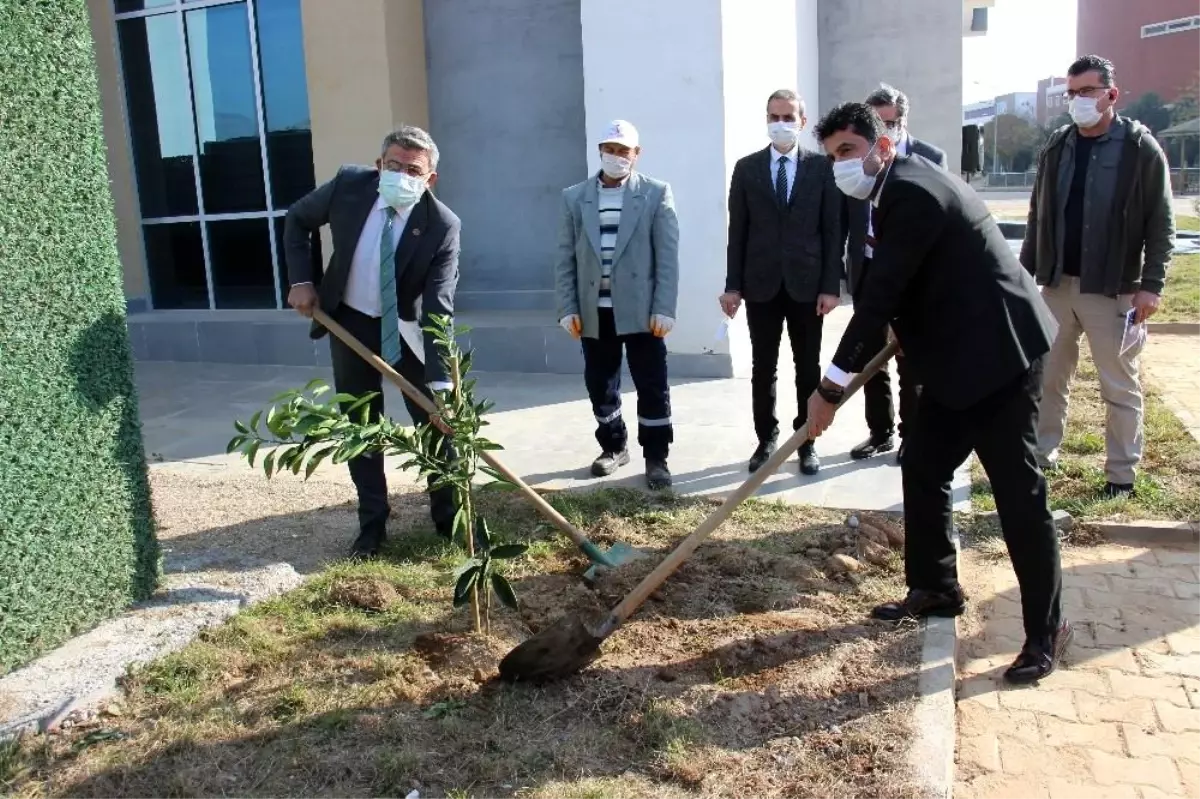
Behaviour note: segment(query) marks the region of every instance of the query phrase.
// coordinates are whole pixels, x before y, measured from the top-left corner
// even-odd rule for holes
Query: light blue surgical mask
[[[427,178],[413,176],[406,173],[385,170],[380,172],[378,192],[388,205],[397,210],[404,210],[418,202],[426,189]]]

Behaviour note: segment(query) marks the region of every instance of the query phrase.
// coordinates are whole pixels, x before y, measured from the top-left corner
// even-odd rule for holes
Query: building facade
[[[574,372],[581,368],[579,348],[556,327],[551,277],[561,190],[597,169],[597,132],[610,118],[629,118],[642,132],[642,170],[672,183],[680,219],[682,271],[677,326],[668,341],[675,375],[724,376],[733,372],[728,342],[714,336],[721,319],[716,297],[724,287],[727,181],[737,158],[765,146],[765,97],[776,88],[794,87],[805,97],[810,121],[841,100],[860,99],[882,80],[910,94],[912,130],[960,159],[961,36],[982,34],[977,1],[916,0],[881,5],[873,0],[725,0],[330,0],[95,0],[90,3],[134,353],[141,359],[305,365],[327,364],[327,344],[308,341],[305,323],[284,307],[288,288],[280,238],[288,205],[347,163],[373,163],[384,133],[405,122],[428,128],[442,150],[437,193],[463,220],[459,309],[472,334],[478,369]]]
[[[1065,77],[1052,77],[1039,80],[1037,88],[1037,102],[1036,123],[1041,126],[1046,126],[1052,123],[1068,110],[1066,95],[1067,82]]]
[[[1200,70],[1200,13],[1195,0],[1078,0],[1077,49],[1079,54],[1098,54],[1115,62],[1116,81],[1125,99],[1131,101],[1148,92],[1157,93],[1165,103],[1173,102],[1188,85],[1195,81]]]

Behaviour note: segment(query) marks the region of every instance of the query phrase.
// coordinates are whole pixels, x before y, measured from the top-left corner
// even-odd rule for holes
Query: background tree
[[[1140,122],[1148,127],[1153,133],[1157,133],[1170,127],[1172,123],[1172,112],[1166,106],[1159,95],[1153,92],[1145,92],[1134,100],[1122,106],[1119,110],[1122,115]]]
[[[1039,149],[1045,138],[1043,131],[1034,124],[1020,116],[1012,114],[1002,114],[984,125],[985,162],[989,167],[984,171],[995,172],[1024,172],[1031,168],[1035,161]],[[992,160],[998,157],[998,162],[994,164]]]

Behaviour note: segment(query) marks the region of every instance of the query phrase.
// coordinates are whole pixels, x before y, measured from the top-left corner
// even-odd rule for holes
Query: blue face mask
[[[386,203],[394,209],[401,210],[411,207],[420,199],[426,189],[426,178],[410,176],[406,173],[385,170],[380,172],[379,187],[379,193]]]

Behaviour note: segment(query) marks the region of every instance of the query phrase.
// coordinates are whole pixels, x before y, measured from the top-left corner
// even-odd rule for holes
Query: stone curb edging
[[[957,619],[930,617],[923,621],[924,629],[920,672],[918,678],[918,700],[913,719],[913,739],[909,751],[909,763],[921,785],[921,795],[938,799],[951,799],[955,780],[956,724]],[[960,538],[955,536],[956,559],[961,549]]]
[[[1160,545],[1182,547],[1195,547],[1200,540],[1200,521],[1170,521],[1143,520],[1134,522],[1091,522],[1086,525],[1114,543],[1133,543],[1147,545]]]
[[[1147,332],[1150,334],[1167,334],[1200,335],[1200,323],[1194,322],[1147,322]]]

